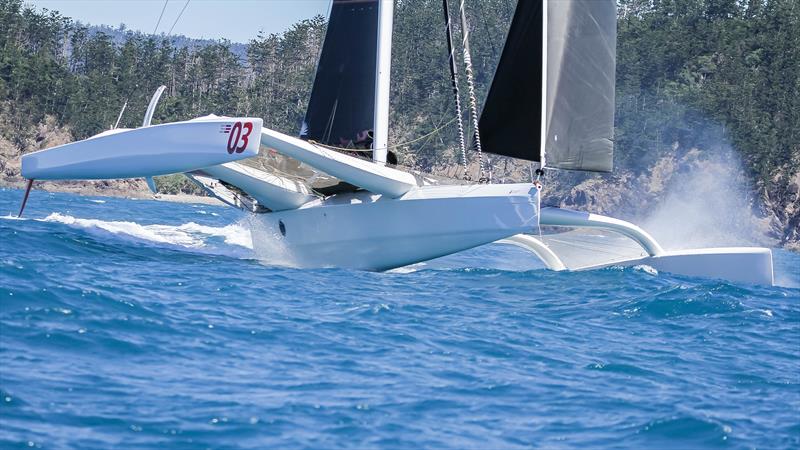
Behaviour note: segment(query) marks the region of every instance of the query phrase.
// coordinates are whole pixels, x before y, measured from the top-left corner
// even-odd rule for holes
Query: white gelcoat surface
[[[219,165],[208,167],[201,170],[212,177],[226,182],[239,188],[254,198],[263,206],[273,211],[277,211],[297,208],[310,201],[317,199],[303,185],[286,178],[280,177],[236,163],[227,163]]]
[[[755,247],[735,247],[666,251],[648,234],[637,226],[628,222],[600,215],[557,208],[542,208],[540,218],[541,224],[553,226],[595,228],[609,230],[627,237],[640,245],[651,256],[608,262],[582,268],[581,271],[617,265],[627,266],[648,265],[658,270],[675,274],[716,279],[722,279],[733,282],[770,285],[774,284],[772,256],[770,249]],[[525,240],[517,239],[516,244],[531,251],[544,260],[549,267],[554,267],[551,261],[545,259],[548,255],[543,255],[541,249]],[[556,259],[559,254],[555,252]]]
[[[146,177],[191,171],[205,167],[256,156],[259,150],[262,119],[254,118],[206,118],[199,120],[163,124],[135,129],[118,129],[106,131],[88,139],[27,154],[22,157],[22,175],[29,179],[106,179]],[[228,152],[230,132],[225,132],[228,126],[233,126],[236,122],[251,123],[252,127],[246,146],[244,140],[240,140],[241,151]]]
[[[581,227],[607,229],[624,235],[632,239],[637,242],[652,256],[663,254],[664,250],[660,246],[653,237],[639,227],[629,222],[601,215],[584,212],[558,208],[549,207],[547,208],[542,208],[541,225],[568,227]]]
[[[372,192],[395,198],[402,196],[417,185],[415,177],[409,173],[383,166],[315,145],[301,139],[289,136],[273,130],[263,129],[261,137],[262,145],[275,150],[280,153],[305,163],[321,171],[347,182]]]
[[[625,264],[629,265],[644,264],[651,266],[660,271],[683,275],[716,279],[722,279],[734,282],[769,285],[774,285],[772,254],[770,249],[753,247],[731,247],[729,248],[712,248],[676,251],[671,251],[659,256],[645,258],[638,262]]]
[[[268,260],[276,247],[281,249],[281,258],[289,258],[297,267],[338,267],[367,270],[386,270],[435,258],[488,243],[523,232],[531,232],[538,224],[538,190],[531,184],[510,185],[430,186],[416,188],[402,199],[393,199],[368,193],[345,194],[299,209],[258,215],[264,229],[254,236],[254,248],[261,257]],[[280,233],[281,222],[285,231],[285,236]]]

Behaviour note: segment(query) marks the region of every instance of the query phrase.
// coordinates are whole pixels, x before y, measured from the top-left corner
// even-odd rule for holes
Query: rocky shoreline
[[[225,206],[222,202],[212,197],[187,194],[153,194],[142,180],[112,180],[108,181],[77,181],[73,182],[41,181],[34,184],[33,190],[39,190],[49,192],[58,192],[69,193],[86,196],[103,196],[162,201],[181,203],[193,203],[220,206]],[[0,188],[15,189],[25,189],[25,182],[21,180],[0,179]]]

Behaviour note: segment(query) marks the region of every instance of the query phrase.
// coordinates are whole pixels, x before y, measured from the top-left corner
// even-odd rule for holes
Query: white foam
[[[60,223],[73,227],[104,233],[167,245],[195,249],[203,249],[209,246],[209,238],[223,238],[224,244],[252,249],[252,238],[249,230],[238,224],[233,224],[221,227],[206,226],[191,222],[176,226],[155,224],[151,225],[142,225],[134,222],[120,221],[106,221],[95,219],[84,219],[58,213],[53,213],[40,221]]]
[[[402,274],[407,274],[416,272],[423,269],[428,265],[424,262],[419,262],[421,263],[417,263],[397,268],[387,271],[387,273]]]
[[[277,220],[267,215],[261,215],[257,216],[249,216],[244,222],[250,231],[252,246],[256,258],[263,264],[271,266],[294,267],[303,267],[308,265],[303,264],[285,243],[278,231]]]
[[[642,264],[641,265],[637,265],[633,266],[634,270],[643,272],[648,274],[651,275],[657,276],[658,274],[658,270],[653,267],[648,265]]]

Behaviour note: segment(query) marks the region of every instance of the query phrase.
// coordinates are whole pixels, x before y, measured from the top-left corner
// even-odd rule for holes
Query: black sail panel
[[[616,5],[614,0],[548,0],[547,5],[547,52],[545,117],[546,135],[544,145],[546,167],[592,171],[609,171],[613,169],[613,136],[616,48]],[[541,1],[520,0],[481,119],[481,132],[485,149],[490,152],[540,162],[541,137],[542,73]]]
[[[533,161],[539,161],[541,107],[542,101],[542,0],[520,0],[518,4],[480,119],[479,124],[483,149],[488,152]]]
[[[375,84],[377,56],[378,0],[334,0],[308,107],[300,134],[301,138],[335,146],[359,148],[371,148],[372,132],[374,126]]]

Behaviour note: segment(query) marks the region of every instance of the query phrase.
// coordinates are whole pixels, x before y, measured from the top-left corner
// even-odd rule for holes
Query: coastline
[[[224,203],[213,197],[187,194],[153,194],[142,180],[116,180],[112,181],[89,181],[67,182],[40,181],[34,184],[33,190],[52,192],[70,193],[85,196],[102,196],[152,200],[177,203],[190,203],[217,206],[226,206]],[[0,189],[25,189],[25,182],[19,182],[0,179]]]

